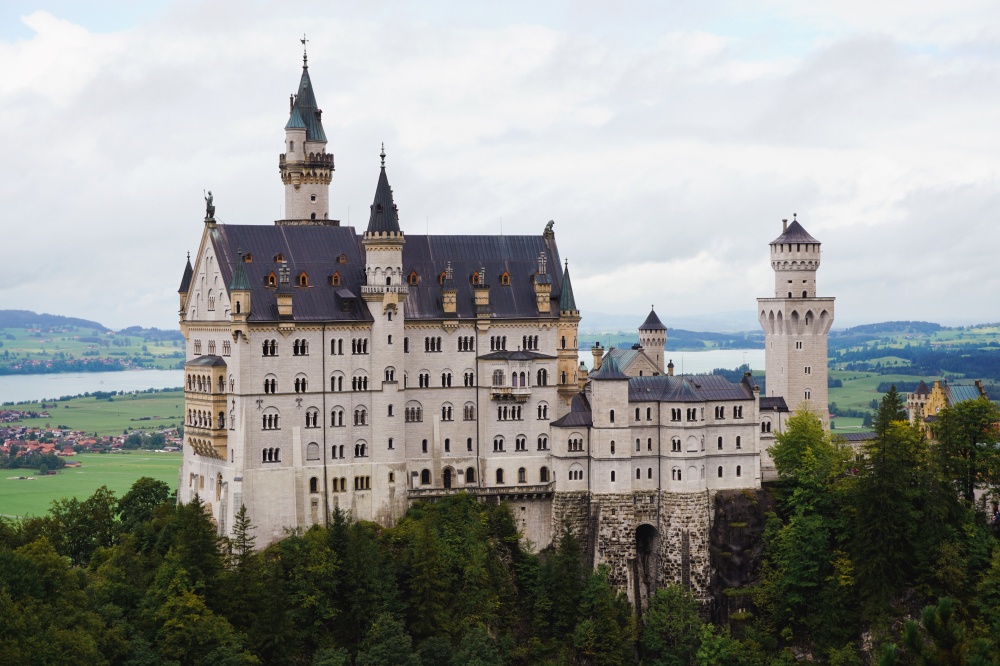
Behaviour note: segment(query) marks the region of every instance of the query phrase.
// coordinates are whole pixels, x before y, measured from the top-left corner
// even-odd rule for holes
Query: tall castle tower
[[[322,124],[322,111],[318,107],[309,74],[306,53],[303,57],[303,67],[298,93],[290,97],[290,116],[286,126],[285,152],[279,156],[279,167],[282,181],[285,186],[285,220],[307,224],[312,220],[329,220],[329,187],[334,169],[334,155],[326,152],[327,139]]]
[[[559,338],[558,355],[558,392],[565,406],[569,406],[573,397],[579,392],[578,377],[578,328],[581,316],[576,304],[569,273],[567,260],[563,272],[559,307],[560,313],[557,326]]]
[[[816,273],[821,259],[820,242],[814,238],[795,219],[790,225],[783,219],[783,233],[770,244],[771,264],[775,274],[775,298],[758,298],[759,321],[765,333],[766,392],[768,397],[783,397],[788,408],[794,411],[804,406],[819,414],[825,423],[828,419],[828,351],[827,336],[834,319],[834,297],[817,297]]]

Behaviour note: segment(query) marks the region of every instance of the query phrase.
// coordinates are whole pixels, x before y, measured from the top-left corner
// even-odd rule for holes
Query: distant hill
[[[925,334],[939,331],[943,329],[942,325],[933,322],[917,321],[890,321],[877,323],[860,325],[833,332],[832,335],[871,334],[898,333],[921,333]]]
[[[21,310],[0,310],[0,328],[26,328],[41,327],[45,328],[67,326],[95,329],[102,331],[111,330],[98,322],[78,318],[47,314],[39,314],[31,311]]]
[[[179,330],[166,330],[155,328],[145,328],[137,326],[133,326],[117,331],[117,335],[129,335],[141,337],[145,340],[150,341],[183,340],[183,336]]]

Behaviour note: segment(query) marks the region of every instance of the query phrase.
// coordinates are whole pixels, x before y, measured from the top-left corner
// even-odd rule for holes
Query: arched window
[[[431,472],[427,469],[423,469],[421,472],[421,485],[430,485],[431,481]]]
[[[500,277],[501,283],[501,285],[505,286],[509,286],[510,284],[510,277],[509,273],[505,271]]]
[[[309,283],[307,274],[303,271],[298,277],[298,286],[303,287],[308,287]]]
[[[495,478],[497,484],[504,484],[504,471],[502,468],[496,470]]]
[[[339,287],[341,284],[341,277],[338,272],[335,272],[330,279],[332,286]]]
[[[738,465],[736,467],[736,477],[741,477],[741,467],[742,466]]]
[[[526,483],[526,469],[522,467],[518,469],[518,483]]]
[[[741,449],[741,438],[740,436],[736,436],[735,443],[735,448],[737,449]]]
[[[309,483],[309,493],[318,493],[318,479],[315,477],[311,477]]]
[[[723,476],[723,468],[724,467],[720,466],[717,469],[717,474],[718,478],[722,478]]]
[[[717,448],[720,450],[724,449],[723,448],[723,437],[719,436],[717,442]]]
[[[413,270],[409,275],[409,285],[413,286],[417,286],[419,282],[419,278],[417,272]]]
[[[641,408],[637,407],[635,409],[635,419],[636,421],[640,420],[640,409]]]
[[[319,443],[312,442],[307,445],[307,451],[306,460],[320,460]]]
[[[540,481],[543,483],[547,483],[549,480],[549,471],[547,467],[543,466],[540,470]]]
[[[613,410],[610,410],[610,423],[614,423],[615,421],[615,410],[611,409]]]
[[[475,470],[473,467],[469,467],[466,471],[465,476],[465,480],[467,484],[475,483]]]
[[[616,474],[614,470],[613,469],[610,473],[610,480],[613,484],[616,480]]]

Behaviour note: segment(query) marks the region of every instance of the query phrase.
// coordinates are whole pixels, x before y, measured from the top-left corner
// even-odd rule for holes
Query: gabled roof
[[[188,293],[193,274],[193,268],[189,256],[183,274],[182,279],[178,293]]]
[[[389,186],[383,161],[371,210],[367,231],[371,233],[392,232],[399,233],[400,229],[397,209],[394,203],[391,187]]]
[[[613,348],[605,356],[600,367],[596,372],[589,375],[589,378],[593,380],[627,380],[630,378],[620,369],[616,356],[612,354]]]
[[[576,311],[577,308],[568,270],[568,261],[564,268],[563,275],[560,299],[560,311]]]
[[[781,235],[770,243],[771,245],[785,243],[810,243],[819,244],[820,242],[808,233],[797,220],[794,220]]]
[[[306,140],[316,142],[327,142],[321,119],[322,112],[318,107],[307,67],[304,63],[298,91],[293,103],[286,129],[306,129]]]
[[[639,330],[663,331],[667,330],[658,317],[652,307],[651,310],[645,321],[640,325]]]
[[[754,398],[754,393],[744,381],[734,383],[720,375],[702,375],[680,376],[659,375],[648,377],[632,377],[629,381],[629,402],[661,401],[666,402],[701,402],[723,400],[745,400]]]
[[[271,259],[281,253],[293,277],[306,271],[310,287],[291,286],[295,297],[295,320],[300,321],[371,321],[367,307],[359,295],[365,282],[363,240],[352,227],[318,226],[238,225],[218,224],[210,237],[215,249],[224,284],[231,285],[240,261],[239,251],[252,254],[254,261],[243,265],[250,288],[253,306],[249,321],[277,321],[276,289],[266,287],[266,278],[271,271],[277,274],[279,265]],[[403,306],[406,319],[477,319],[471,275],[484,266],[489,276],[509,272],[512,284],[490,289],[490,309],[494,319],[557,319],[558,312],[539,314],[531,276],[537,271],[537,257],[542,250],[553,259],[549,269],[554,281],[552,299],[558,299],[562,267],[554,240],[536,236],[408,235],[403,250],[403,274],[414,271],[422,278],[418,285],[410,285]],[[451,262],[456,293],[456,314],[444,314],[441,289],[436,279]],[[340,285],[332,286],[328,277],[339,272]],[[336,260],[343,253],[345,264]],[[338,286],[345,295],[337,296]]]
[[[760,411],[767,410],[783,412],[788,412],[789,410],[783,397],[762,397],[759,398]]]

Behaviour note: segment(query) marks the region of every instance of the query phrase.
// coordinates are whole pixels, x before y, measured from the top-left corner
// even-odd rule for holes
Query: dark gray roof
[[[302,272],[307,274],[310,287],[292,286],[294,319],[301,321],[372,321],[367,306],[358,296],[365,281],[363,244],[353,227],[315,226],[218,225],[211,233],[225,285],[231,285],[239,261],[238,250],[251,254],[253,261],[244,265],[251,292],[250,321],[278,321],[275,289],[266,287],[266,278],[273,271],[277,277],[279,265],[274,257],[281,252],[288,265],[293,286]],[[407,236],[403,251],[403,274],[418,273],[418,286],[408,285],[409,294],[404,303],[404,314],[407,319],[476,319],[471,275],[485,265],[490,287],[490,309],[496,319],[558,318],[558,312],[539,316],[532,278],[537,269],[537,257],[542,250],[555,260],[550,266],[555,272],[552,299],[558,299],[561,272],[555,240],[537,236],[433,236]],[[458,312],[446,315],[443,311],[441,288],[438,279],[450,261],[453,268]],[[331,286],[330,278],[336,271],[341,278],[340,288]],[[498,277],[506,271],[510,276],[510,285],[502,285]],[[346,262],[337,261],[342,254]]]
[[[617,356],[613,354],[614,348],[612,348],[605,356],[600,367],[596,372],[589,375],[590,379],[595,380],[626,380],[630,378],[623,373],[618,363]]]
[[[861,432],[843,433],[837,432],[836,434],[842,437],[849,442],[861,442],[874,440],[878,436],[873,432]]]
[[[659,401],[670,402],[703,402],[708,401],[753,399],[754,393],[744,381],[734,383],[720,375],[706,375],[672,376],[660,375],[648,377],[632,377],[629,381],[629,402]]]
[[[392,190],[388,183],[384,163],[381,168],[373,203],[371,207],[370,217],[367,229],[368,232],[400,232],[397,207],[394,203]]]
[[[802,226],[797,220],[794,220],[781,235],[770,243],[771,245],[785,243],[812,243],[819,244],[819,241],[811,236]]]
[[[306,141],[327,142],[321,119],[322,112],[318,107],[307,66],[304,64],[297,94],[293,103],[286,129],[306,128]]]
[[[759,400],[760,410],[770,410],[782,412],[788,412],[789,410],[783,397],[765,397],[761,396]]]
[[[539,352],[522,350],[512,351],[502,350],[485,354],[477,357],[482,360],[528,360],[543,359],[547,360],[556,358],[555,356],[547,355]]]
[[[251,295],[249,321],[277,321],[276,289],[266,287],[266,279],[272,271],[277,278],[280,265],[274,258],[280,253],[288,264],[291,282],[296,284],[299,274],[306,272],[310,287],[292,287],[294,319],[301,321],[372,321],[363,300],[357,297],[353,308],[346,308],[336,294],[337,288],[330,285],[330,276],[337,272],[343,285],[358,295],[364,280],[364,256],[356,231],[352,227],[235,225],[218,224],[211,234],[225,284],[231,284],[240,261],[239,250],[251,255],[252,261],[243,265],[249,282]],[[340,264],[338,259],[342,254],[346,262]]]
[[[915,394],[919,396],[925,396],[929,395],[930,390],[925,382],[921,380],[916,389]]]
[[[570,279],[567,262],[564,269],[562,283],[561,293],[559,302],[560,304],[560,311],[576,311],[577,309]]]
[[[227,363],[222,357],[215,355],[203,355],[185,363],[185,367],[227,367]]]
[[[652,308],[645,321],[640,325],[639,330],[659,330],[663,331],[667,330],[658,317]]]
[[[406,319],[476,319],[476,314],[471,276],[482,268],[486,267],[486,282],[489,286],[490,309],[494,318],[558,318],[557,312],[539,316],[532,277],[537,272],[537,257],[543,249],[552,260],[549,271],[555,271],[551,299],[558,303],[562,267],[558,262],[558,252],[554,239],[548,240],[541,236],[525,236],[407,235],[403,251],[403,275],[407,276],[414,271],[418,274],[418,285],[409,287],[409,296],[404,303]],[[450,260],[453,271],[453,287],[456,291],[457,312],[453,315],[445,315],[442,308],[442,288],[438,278],[444,272]],[[510,285],[503,285],[499,278],[506,271],[510,277]]]
[[[579,393],[573,396],[571,403],[571,410],[561,418],[551,422],[551,425],[555,427],[571,428],[578,427],[589,427],[593,424],[592,411],[588,400],[584,394]]]
[[[193,268],[189,256],[183,274],[182,279],[178,293],[188,293],[193,273]]]

